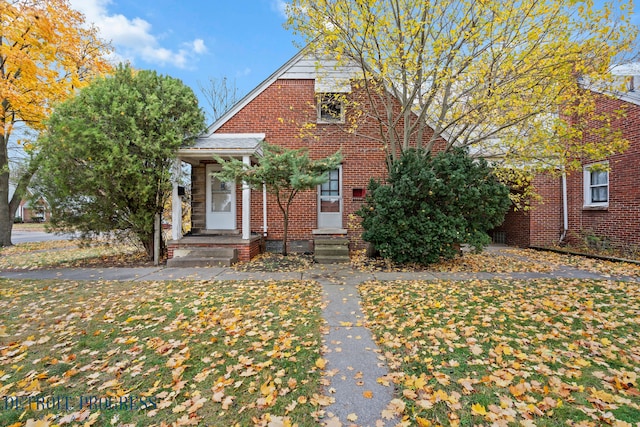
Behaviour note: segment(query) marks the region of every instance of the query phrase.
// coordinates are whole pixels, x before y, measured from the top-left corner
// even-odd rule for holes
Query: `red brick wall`
[[[561,177],[550,175],[540,175],[535,177],[532,183],[535,193],[541,198],[532,201],[528,210],[512,209],[508,212],[502,225],[494,230],[506,233],[506,245],[522,247],[539,246],[549,246],[559,243],[563,228],[562,211]]]
[[[574,243],[579,241],[578,237],[582,232],[606,238],[615,246],[640,245],[640,106],[617,99],[603,98],[599,99],[597,112],[614,111],[622,109],[626,110],[626,117],[615,120],[612,124],[613,128],[621,129],[623,137],[629,141],[629,148],[623,153],[614,155],[607,159],[609,163],[609,207],[604,210],[592,210],[583,208],[584,200],[584,194],[583,171],[577,171],[568,176],[569,223],[570,237]],[[599,137],[594,133],[586,132],[583,137],[585,141],[593,141]],[[593,163],[584,161],[583,164]]]
[[[617,99],[602,97],[598,100],[596,114],[624,109],[627,116],[612,121],[612,126],[622,131],[623,137],[629,141],[629,148],[623,153],[614,155],[606,159],[609,163],[609,206],[605,209],[590,209],[584,207],[584,178],[582,169],[567,174],[568,233],[566,238],[568,243],[581,244],[584,234],[591,234],[607,240],[615,247],[640,246],[640,106]],[[563,230],[562,207],[562,184],[561,177],[539,176],[534,181],[534,187],[543,200],[534,203],[528,217],[510,214],[501,229],[508,227],[512,230],[520,228],[524,231],[529,228],[529,246],[546,246],[558,243]],[[595,124],[587,122],[583,138],[584,142],[595,142],[599,136],[587,130]],[[596,162],[583,160],[583,166]]]
[[[552,175],[540,175],[535,177],[532,184],[536,193],[542,199],[533,201],[529,212],[530,224],[530,237],[529,242],[530,246],[548,246],[559,243],[563,228],[562,187],[561,177]]]
[[[301,136],[301,128],[304,123],[316,123],[316,106],[313,80],[278,80],[266,89],[221,127],[215,133],[265,133],[267,143],[290,148],[307,147],[312,158],[321,158],[341,150],[343,158],[342,168],[343,180],[343,228],[347,229],[352,243],[352,249],[363,246],[360,236],[359,220],[350,220],[362,203],[362,198],[353,198],[353,189],[366,189],[370,178],[382,178],[386,175],[385,152],[379,140],[379,128],[373,120],[360,120],[356,133],[345,132],[345,125],[329,124],[317,124],[309,135]],[[289,240],[312,239],[312,230],[317,228],[317,190],[297,194],[290,214],[289,229]],[[268,195],[268,239],[281,239],[283,234],[282,217],[274,195]],[[263,229],[262,191],[252,191],[251,231],[262,233]],[[238,224],[241,224],[241,197],[238,193]],[[356,91],[350,97],[358,97],[363,95]],[[347,123],[349,123],[350,111],[347,105]]]
[[[505,243],[510,246],[525,247],[530,247],[530,217],[529,213],[522,210],[511,209],[507,213],[504,221],[502,225],[493,230],[493,232],[504,232],[506,240]]]

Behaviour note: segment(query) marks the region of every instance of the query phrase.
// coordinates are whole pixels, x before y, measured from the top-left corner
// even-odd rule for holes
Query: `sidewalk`
[[[266,280],[310,280],[318,282],[322,287],[326,304],[323,314],[327,329],[324,339],[323,356],[327,361],[324,378],[326,394],[336,401],[326,409],[325,422],[336,426],[355,425],[359,426],[396,425],[393,420],[382,420],[381,414],[394,396],[393,385],[385,386],[379,383],[378,379],[385,376],[388,372],[380,351],[377,347],[370,332],[364,325],[364,315],[361,309],[357,285],[366,281],[419,280],[433,280],[508,279],[523,280],[551,278],[596,279],[613,279],[609,276],[565,266],[548,273],[538,272],[514,273],[447,273],[425,272],[361,272],[342,265],[315,266],[302,272],[239,272],[229,268],[169,268],[163,267],[131,268],[93,268],[20,271],[0,271],[0,278],[17,279],[43,279],[105,281],[130,281],[199,280],[215,281]],[[619,280],[638,280],[631,277],[615,277]]]

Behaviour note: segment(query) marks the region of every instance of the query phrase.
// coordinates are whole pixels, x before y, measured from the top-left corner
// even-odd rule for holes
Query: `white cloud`
[[[200,54],[206,53],[207,52],[207,48],[203,40],[201,39],[195,39],[191,44],[194,52]]]
[[[237,72],[236,75],[238,77],[242,77],[250,75],[252,71],[251,68],[247,67],[242,70]]]
[[[287,2],[284,0],[272,0],[271,3],[271,8],[279,13],[282,17],[287,18],[286,12]]]
[[[73,7],[83,13],[86,17],[87,22],[93,23],[99,29],[101,37],[111,42],[115,49],[114,60],[135,63],[136,59],[141,59],[147,62],[160,65],[172,64],[179,68],[188,68],[196,56],[206,53],[207,47],[202,39],[196,39],[191,42],[183,43],[182,48],[175,50],[162,46],[158,38],[152,31],[152,25],[147,21],[138,17],[130,18],[120,14],[109,14],[108,7],[113,0],[69,0]]]

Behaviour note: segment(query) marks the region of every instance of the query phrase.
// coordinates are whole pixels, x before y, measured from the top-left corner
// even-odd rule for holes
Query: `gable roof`
[[[635,62],[612,67],[611,72],[614,81],[607,85],[585,79],[581,81],[583,87],[594,92],[609,95],[623,101],[637,105],[640,105],[640,63]]]
[[[351,87],[349,81],[351,76],[360,69],[355,66],[338,66],[338,60],[327,58],[318,58],[314,55],[309,53],[309,49],[305,47],[241,99],[237,103],[210,125],[205,134],[210,135],[215,132],[278,79],[312,79],[316,81],[315,85],[317,93],[328,92],[351,92]],[[327,72],[319,72],[320,68]],[[321,62],[322,67],[318,67]]]

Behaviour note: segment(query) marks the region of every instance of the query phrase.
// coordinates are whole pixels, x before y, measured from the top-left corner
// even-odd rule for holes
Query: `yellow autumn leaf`
[[[373,392],[369,390],[367,390],[363,392],[363,397],[368,398],[366,399],[371,399],[373,396]]]
[[[475,415],[479,415],[483,416],[488,414],[487,413],[486,408],[482,405],[478,403],[471,405],[471,412]]]
[[[271,395],[276,389],[274,382],[269,380],[261,385],[260,390],[262,395],[265,396]]]
[[[324,370],[327,362],[326,359],[325,359],[321,357],[316,360],[315,365],[318,368],[322,370]]]
[[[416,418],[417,425],[420,427],[431,427],[432,425],[432,423],[428,420],[418,416]]]

